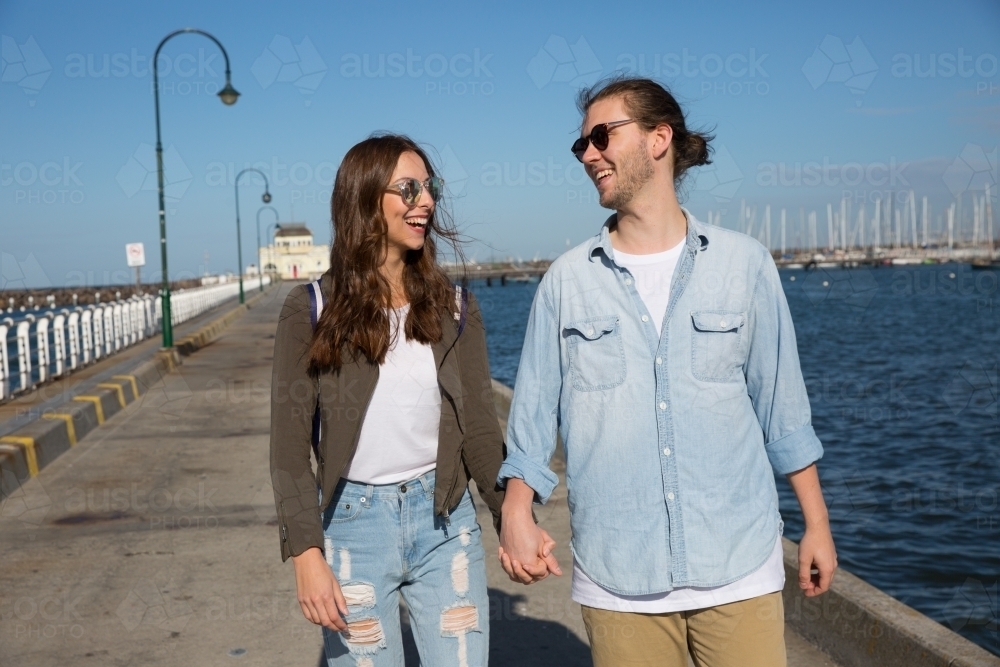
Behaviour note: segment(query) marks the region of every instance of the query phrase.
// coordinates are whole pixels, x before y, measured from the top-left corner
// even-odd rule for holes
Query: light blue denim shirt
[[[783,475],[806,467],[822,457],[823,449],[812,427],[810,407],[799,364],[794,329],[776,267],[767,249],[746,235],[697,222],[687,211],[688,235],[672,279],[670,298],[659,338],[629,271],[616,263],[606,222],[599,235],[557,258],[541,281],[532,305],[508,421],[508,454],[498,476],[501,486],[511,477],[523,479],[545,503],[559,480],[548,468],[558,432],[565,444],[573,552],[576,562],[593,581],[618,594],[640,595],[664,592],[680,587],[710,587],[728,584],[758,569],[770,555],[782,526],[772,468]]]

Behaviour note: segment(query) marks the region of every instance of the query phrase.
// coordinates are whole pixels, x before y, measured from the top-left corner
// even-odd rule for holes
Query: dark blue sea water
[[[997,362],[1000,357],[1000,295],[997,272],[972,270],[967,265],[945,265],[780,272],[795,324],[800,361],[812,404],[813,424],[826,450],[819,466],[841,567],[999,655],[997,594],[1000,575],[1000,411]],[[505,383],[514,385],[523,335],[536,284],[472,285],[484,311],[492,374]],[[782,478],[777,481],[787,536],[797,541],[802,535],[801,515],[788,483]]]

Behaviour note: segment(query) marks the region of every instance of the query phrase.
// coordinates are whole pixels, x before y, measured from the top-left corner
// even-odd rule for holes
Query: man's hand
[[[822,594],[829,589],[837,566],[837,556],[829,523],[829,519],[818,476],[816,465],[812,465],[786,476],[798,499],[805,521],[805,531],[799,545],[799,585],[806,597],[814,597]]]
[[[512,581],[528,584],[543,580],[550,573],[557,575],[563,574],[557,560],[552,553],[555,543],[547,533],[535,524],[531,512],[531,505],[535,492],[520,479],[512,478],[508,480],[502,512],[499,557],[502,566]]]
[[[806,597],[814,597],[820,595],[828,590],[831,584],[837,564],[837,557],[829,525],[824,526],[808,526],[799,544],[799,585]],[[816,573],[811,572],[815,569]]]
[[[306,619],[315,624],[321,625],[335,632],[342,632],[348,629],[343,617],[347,615],[347,605],[338,582],[319,548],[313,547],[292,558],[295,571],[298,601]]]

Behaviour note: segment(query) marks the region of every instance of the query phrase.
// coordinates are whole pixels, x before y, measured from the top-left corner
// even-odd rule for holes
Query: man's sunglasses
[[[422,183],[418,180],[414,178],[405,178],[388,186],[386,191],[397,193],[401,196],[405,204],[410,207],[416,206],[420,198],[423,189],[426,188],[430,196],[435,203],[439,201],[443,193],[444,187],[444,179],[435,176],[429,178]]]
[[[634,119],[626,119],[609,123],[605,123],[594,126],[589,136],[585,136],[581,137],[574,142],[571,149],[573,153],[579,161],[583,162],[583,156],[591,142],[597,150],[602,151],[608,147],[609,141],[609,130],[619,126],[634,122]]]

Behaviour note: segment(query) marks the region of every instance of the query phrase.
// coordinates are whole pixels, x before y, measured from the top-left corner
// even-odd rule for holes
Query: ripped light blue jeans
[[[404,658],[399,607],[400,595],[407,604],[411,626],[422,664],[431,667],[487,667],[489,608],[481,533],[469,489],[447,520],[434,516],[434,470],[413,480],[393,485],[368,485],[341,480],[323,517],[326,557],[340,585],[348,606],[348,633],[335,633],[324,628],[324,643],[328,667],[404,667]]]

